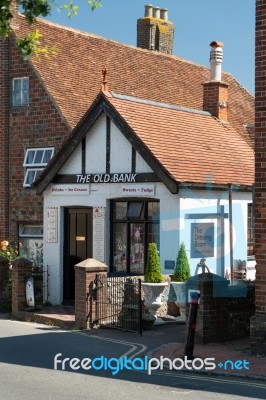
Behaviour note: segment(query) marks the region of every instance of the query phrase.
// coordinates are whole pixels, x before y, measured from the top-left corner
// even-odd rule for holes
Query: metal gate
[[[49,297],[48,288],[48,279],[49,275],[48,270],[48,265],[46,268],[42,267],[43,268],[37,267],[33,268],[32,271],[32,276],[34,279],[34,290],[35,306],[41,306],[48,301],[48,295]]]
[[[141,291],[141,279],[130,277],[121,277],[96,275],[95,283],[96,317],[96,323],[97,323],[104,327],[108,327],[116,329],[121,329],[127,331],[137,332],[142,336],[142,314]]]

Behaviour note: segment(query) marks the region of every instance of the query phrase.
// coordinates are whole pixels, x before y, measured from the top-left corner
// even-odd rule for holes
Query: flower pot
[[[163,303],[161,298],[163,293],[165,289],[168,284],[167,282],[158,283],[154,283],[142,282],[141,285],[144,292],[145,297],[144,302],[145,305],[148,309],[151,315],[155,316],[156,313]]]
[[[185,317],[186,313],[186,304],[188,301],[188,293],[187,286],[186,282],[171,282],[171,285],[175,293],[175,300],[179,307],[180,307],[181,315]]]

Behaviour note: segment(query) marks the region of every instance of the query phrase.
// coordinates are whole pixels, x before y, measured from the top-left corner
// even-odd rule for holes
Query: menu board
[[[94,207],[93,210],[93,258],[101,262],[104,262],[104,236],[105,214],[105,208],[103,207]]]
[[[57,229],[58,223],[58,207],[47,207],[46,210],[46,242],[49,243],[56,243],[58,240],[58,227]]]

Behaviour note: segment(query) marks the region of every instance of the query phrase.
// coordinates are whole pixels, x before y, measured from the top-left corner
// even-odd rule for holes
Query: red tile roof
[[[142,49],[123,44],[87,33],[64,27],[39,19],[32,29],[39,29],[43,35],[42,46],[56,46],[58,53],[56,57],[42,58],[38,61],[34,57],[31,62],[47,89],[71,127],[75,126],[86,111],[100,90],[102,78],[101,72],[103,67],[107,67],[109,71],[109,85],[111,91],[141,98],[198,109],[202,109],[203,99],[203,92],[202,83],[208,81],[210,76],[209,68],[188,61],[175,56]],[[222,80],[229,83],[229,111],[228,120],[250,144],[249,131],[243,126],[254,123],[254,97],[247,91],[228,73],[223,73]],[[17,22],[20,28],[15,30],[15,35],[20,36],[29,30],[23,17],[19,15]],[[208,56],[206,47],[206,62]]]
[[[86,134],[100,112],[105,111],[119,127],[119,128],[139,150],[144,159],[148,157],[150,161],[150,165],[171,191],[175,192],[174,186],[169,185],[170,181],[179,184],[196,184],[203,188],[207,184],[221,185],[234,184],[244,187],[251,186],[254,181],[254,154],[252,149],[239,133],[229,124],[223,124],[208,113],[192,109],[187,109],[180,107],[118,94],[104,92],[99,94],[90,108],[81,120],[56,156],[47,167],[37,181],[37,193],[41,193],[59,172],[64,163]],[[158,170],[163,172],[158,174]]]
[[[178,183],[200,183],[205,184],[209,182],[220,185],[231,183],[242,185],[252,185],[254,181],[254,157],[253,150],[232,126],[228,124],[224,125],[206,113],[201,114],[194,111],[183,111],[158,104],[154,104],[133,99],[121,99],[115,95],[106,97],[109,101],[144,144],[148,147],[157,160]]]

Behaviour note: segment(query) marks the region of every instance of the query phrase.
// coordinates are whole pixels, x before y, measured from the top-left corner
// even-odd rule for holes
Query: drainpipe
[[[229,231],[230,249],[230,267],[231,285],[233,282],[233,232],[232,207],[232,184],[228,184],[229,190]]]

